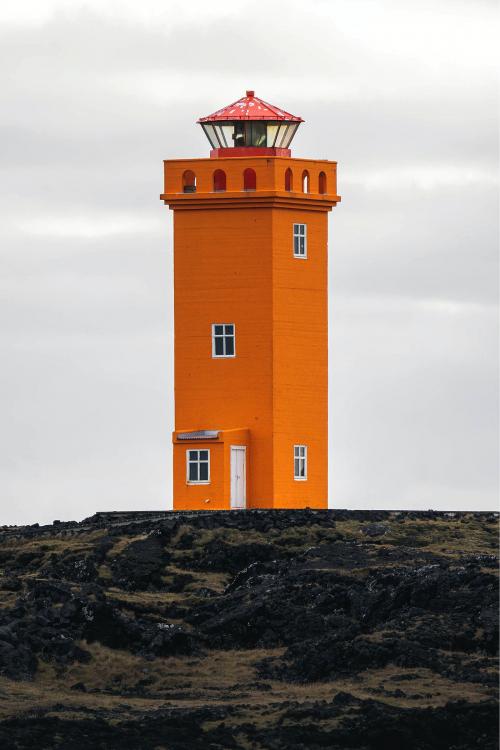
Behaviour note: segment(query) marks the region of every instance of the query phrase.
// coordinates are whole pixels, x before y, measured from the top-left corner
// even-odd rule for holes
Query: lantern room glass
[[[230,122],[208,122],[200,123],[213,149],[224,148],[259,147],[288,149],[300,122],[241,120]]]

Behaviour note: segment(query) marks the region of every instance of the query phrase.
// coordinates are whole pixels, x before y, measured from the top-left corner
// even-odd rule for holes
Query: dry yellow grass
[[[43,661],[33,682],[17,682],[0,677],[0,718],[16,715],[26,715],[38,711],[68,716],[68,710],[78,717],[85,711],[97,711],[104,716],[146,711],[164,707],[198,707],[213,703],[239,706],[233,721],[235,725],[249,721],[266,723],[271,718],[265,714],[271,710],[273,723],[280,717],[279,704],[289,701],[305,704],[320,701],[331,701],[338,692],[346,692],[361,700],[374,699],[393,706],[416,707],[441,706],[464,698],[464,686],[426,669],[405,669],[392,666],[361,672],[358,676],[309,684],[289,683],[259,678],[257,665],[264,658],[282,656],[284,649],[214,651],[205,656],[184,658],[160,658],[150,661],[124,651],[112,650],[99,644],[81,643],[82,647],[91,651],[93,658],[89,664],[74,663],[63,673]],[[474,703],[488,698],[491,691],[483,685],[471,683],[467,686],[467,700]],[[70,688],[77,683],[84,683],[88,692],[78,692]],[[140,687],[147,680],[148,697],[141,696]],[[400,689],[402,694],[394,695]]]
[[[124,551],[126,547],[130,545],[131,543],[143,540],[147,538],[147,534],[143,533],[135,536],[126,536],[119,539],[107,553],[107,559],[111,559]]]

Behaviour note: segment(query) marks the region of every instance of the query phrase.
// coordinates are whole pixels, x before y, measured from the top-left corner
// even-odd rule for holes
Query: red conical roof
[[[246,91],[246,96],[206,117],[199,118],[197,123],[220,121],[253,120],[263,120],[297,122],[304,122],[301,117],[295,116],[256,97],[254,91]]]

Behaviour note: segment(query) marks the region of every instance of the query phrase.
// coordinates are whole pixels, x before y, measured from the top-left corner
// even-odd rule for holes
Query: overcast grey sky
[[[498,430],[497,377],[497,102],[494,46],[497,32],[496,3],[479,0],[297,0],[258,2],[140,0],[3,0],[0,5],[1,221],[0,232],[1,377],[0,524],[82,518],[102,509],[152,509],[170,507],[171,458],[170,436],[173,424],[171,213],[160,203],[163,158],[208,156],[208,144],[195,120],[255,89],[258,96],[305,118],[294,143],[294,156],[337,159],[342,202],[332,213],[330,223],[330,493],[332,506],[358,508],[488,509],[496,506]]]

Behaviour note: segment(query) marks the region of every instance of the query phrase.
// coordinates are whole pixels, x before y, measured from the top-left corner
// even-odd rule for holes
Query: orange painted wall
[[[273,227],[273,369],[274,503],[276,507],[327,507],[328,477],[328,319],[327,296],[327,214],[323,212],[281,209],[275,212]],[[295,481],[293,477],[293,444],[304,444],[308,446],[308,481]],[[295,258],[291,252],[293,223],[304,223],[307,227],[307,259]]]
[[[336,195],[336,164],[331,162],[282,158],[253,157],[248,158],[184,160],[165,162],[165,192],[162,197],[174,210],[175,358],[175,430],[248,428],[252,451],[247,453],[247,507],[327,507],[327,213],[340,198]],[[195,446],[174,445],[174,508],[208,507],[204,500],[210,495],[210,508],[229,508],[229,458],[214,456],[211,486],[186,486],[185,449]],[[234,323],[236,327],[236,358],[212,359],[211,323]],[[293,444],[308,444],[308,481],[298,482],[293,479]],[[293,223],[307,223],[309,257],[305,260],[293,257]],[[186,168],[196,172],[197,193],[182,194],[182,176]],[[251,166],[257,173],[257,189],[253,192],[243,192],[243,170]],[[226,171],[227,191],[214,193],[212,175],[216,168]],[[326,172],[329,193],[318,195],[319,171]],[[310,175],[310,194],[301,193],[301,177],[306,168]],[[285,191],[285,169],[293,170],[293,192]]]
[[[175,213],[174,234],[175,338],[175,425],[177,430],[200,429],[228,429],[243,426],[251,430],[253,459],[262,468],[257,472],[246,471],[249,478],[247,489],[248,497],[272,498],[272,456],[269,448],[272,435],[272,339],[270,328],[272,293],[271,217],[268,210],[222,209],[215,211],[180,211]],[[212,358],[212,323],[235,323],[236,341],[236,357],[225,359]],[[174,475],[175,497],[178,491]]]

